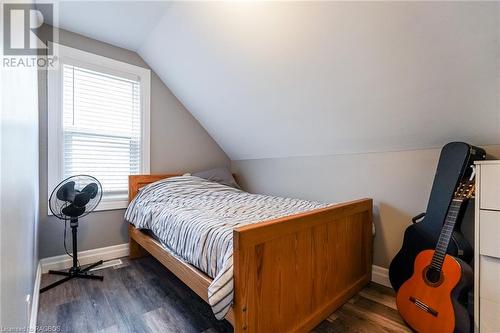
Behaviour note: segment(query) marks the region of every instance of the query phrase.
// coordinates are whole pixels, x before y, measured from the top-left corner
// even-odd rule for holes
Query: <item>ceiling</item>
[[[166,1],[64,1],[54,0],[54,21],[48,21],[48,23],[82,35],[127,49],[136,50],[141,46],[145,38],[156,25],[164,14],[170,3]],[[40,3],[46,3],[46,1],[40,0],[36,1]],[[44,17],[50,17],[50,15],[44,15]]]
[[[465,140],[475,144],[500,143],[499,90],[499,4],[494,2],[171,2],[60,2],[59,24],[64,28],[100,40],[137,51],[233,160],[245,159],[403,150],[436,147],[453,140]]]

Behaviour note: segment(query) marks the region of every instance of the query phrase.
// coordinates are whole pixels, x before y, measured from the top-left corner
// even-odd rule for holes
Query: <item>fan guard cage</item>
[[[83,189],[87,185],[93,183],[97,184],[98,188],[98,192],[96,196],[89,201],[85,206],[85,212],[81,215],[77,217],[80,218],[87,215],[95,209],[98,205],[101,200],[102,196],[102,186],[100,182],[94,177],[89,175],[76,175],[67,178],[59,183],[54,189],[51,194],[49,200],[49,208],[53,215],[62,220],[67,220],[72,218],[62,213],[63,209],[71,204],[70,202],[59,200],[56,195],[57,192],[62,186],[71,181],[75,181],[75,189],[79,190]]]

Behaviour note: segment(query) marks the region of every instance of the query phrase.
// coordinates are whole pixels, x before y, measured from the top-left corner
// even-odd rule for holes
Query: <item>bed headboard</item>
[[[183,174],[151,174],[147,175],[128,175],[129,185],[129,203],[137,194],[139,189],[144,186],[162,179],[179,176]]]
[[[179,176],[183,174],[145,174],[141,175],[128,175],[129,187],[129,194],[128,201],[130,202],[137,194],[139,189],[149,184],[157,181],[162,179]],[[238,181],[235,174],[233,176],[237,182]]]

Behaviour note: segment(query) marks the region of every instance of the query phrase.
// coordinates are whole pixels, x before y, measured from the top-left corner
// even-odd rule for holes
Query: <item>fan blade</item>
[[[71,202],[74,200],[75,192],[75,182],[73,181],[69,181],[60,187],[57,192],[56,195],[57,198],[62,201]]]
[[[85,207],[78,207],[73,204],[70,205],[62,209],[62,213],[67,216],[72,217],[77,217],[81,215],[85,212]]]
[[[74,199],[73,204],[78,207],[83,207],[90,201],[91,197],[88,193],[82,191],[81,193],[76,194]]]
[[[81,190],[82,193],[86,193],[89,194],[90,198],[91,199],[95,198],[98,192],[99,187],[98,186],[96,183],[91,183],[87,185]]]

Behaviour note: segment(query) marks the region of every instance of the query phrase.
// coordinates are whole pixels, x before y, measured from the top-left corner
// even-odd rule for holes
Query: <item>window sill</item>
[[[128,201],[126,200],[118,200],[110,201],[102,200],[93,212],[102,211],[118,210],[125,209],[128,207]],[[52,212],[48,208],[48,214],[49,216],[53,216]]]
[[[94,211],[102,211],[113,210],[126,209],[128,206],[128,200],[118,200],[116,201],[101,201],[97,207]]]

